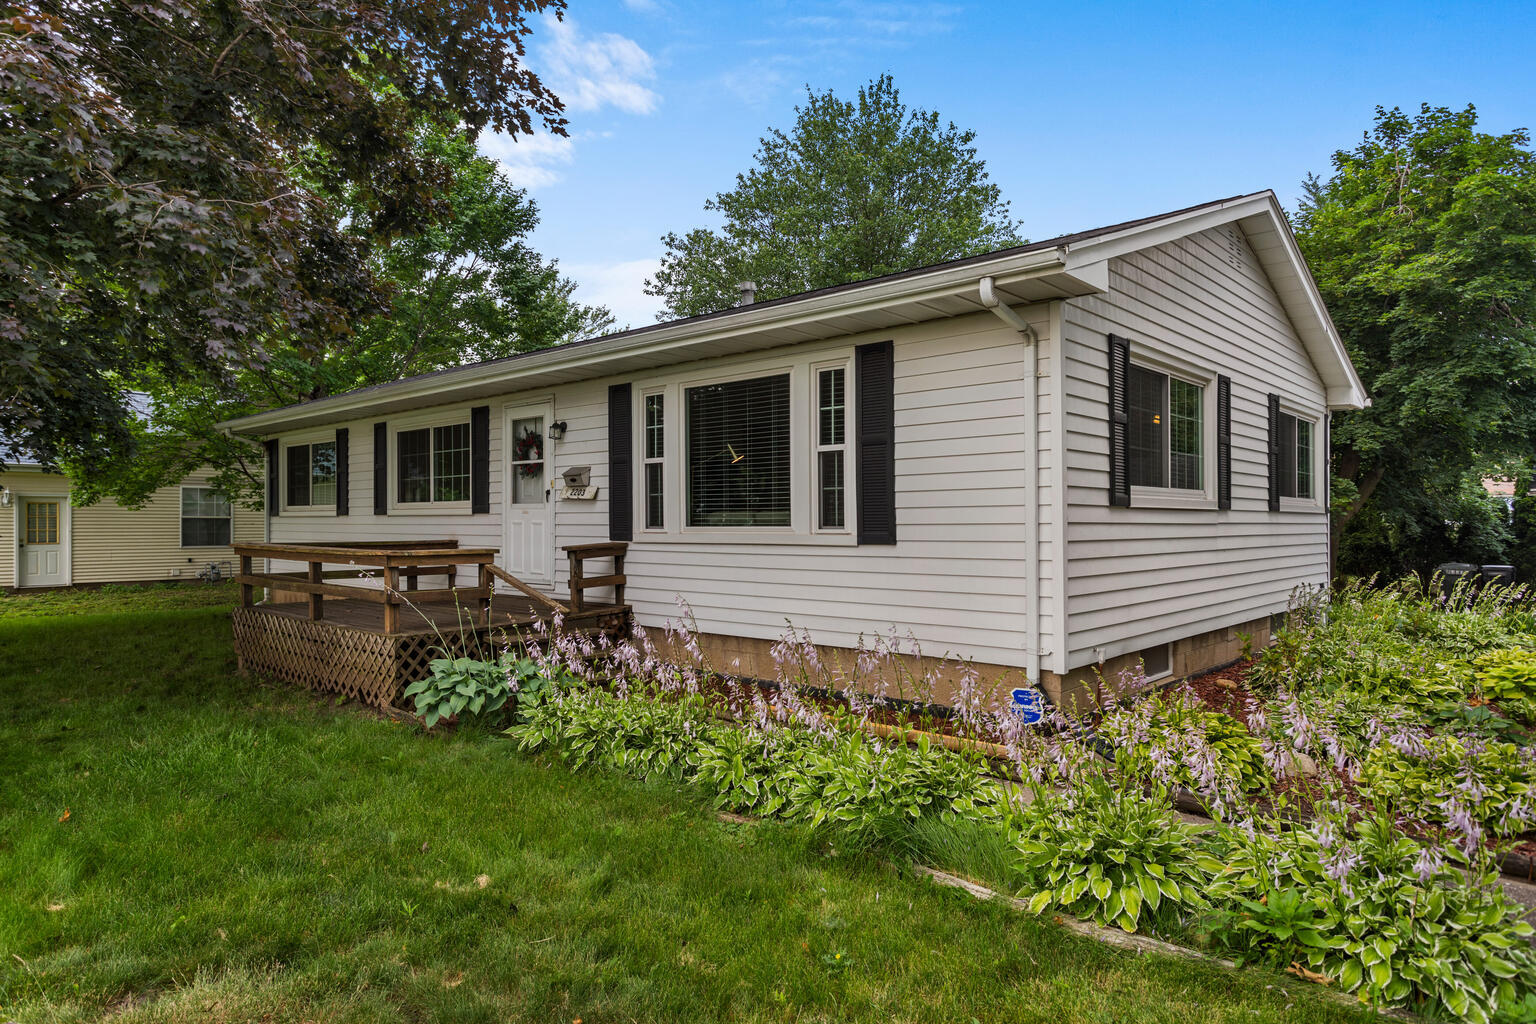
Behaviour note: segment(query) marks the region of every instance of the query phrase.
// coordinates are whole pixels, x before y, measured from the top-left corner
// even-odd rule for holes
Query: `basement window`
[[[1142,664],[1145,675],[1148,680],[1155,680],[1171,674],[1171,643],[1165,643],[1140,651],[1138,657]]]

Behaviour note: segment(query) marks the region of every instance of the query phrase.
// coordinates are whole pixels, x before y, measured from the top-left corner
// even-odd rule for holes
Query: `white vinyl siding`
[[[1267,507],[1267,393],[1279,392],[1287,406],[1320,423],[1324,414],[1323,386],[1269,282],[1235,223],[1111,260],[1109,293],[1065,302],[1065,370],[1062,387],[1066,419],[1067,555],[1066,589],[1070,617],[1056,640],[1063,652],[1051,667],[1063,671],[1284,610],[1295,585],[1327,581],[1328,521],[1321,508],[1270,513]],[[1206,505],[1116,508],[1108,504],[1107,334],[1129,338],[1133,363],[1140,353],[1232,377],[1232,511],[1218,511]],[[1205,463],[1214,459],[1214,448],[1206,446]]]

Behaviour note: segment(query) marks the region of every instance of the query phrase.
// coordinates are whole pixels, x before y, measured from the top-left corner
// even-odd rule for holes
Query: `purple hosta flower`
[[[1536,808],[1524,795],[1516,798],[1503,808],[1499,821],[1499,832],[1508,835],[1516,835],[1527,830],[1536,824]]]
[[[1443,854],[1436,848],[1426,846],[1420,850],[1419,855],[1413,865],[1412,869],[1420,882],[1426,884],[1439,875],[1444,868],[1445,863]]]
[[[1387,741],[1400,752],[1406,756],[1421,760],[1431,759],[1432,754],[1426,742],[1426,738],[1423,732],[1412,729],[1399,729],[1388,736]]]
[[[1345,895],[1353,895],[1350,880],[1358,868],[1364,863],[1363,858],[1344,844],[1323,861],[1326,875],[1339,884]]]
[[[1458,834],[1456,842],[1459,849],[1470,858],[1481,846],[1483,831],[1480,824],[1470,809],[1452,795],[1447,798],[1440,808],[1450,829]]]
[[[1286,691],[1281,691],[1278,709],[1280,713],[1283,732],[1294,750],[1305,751],[1311,746],[1314,732],[1313,725],[1305,710],[1295,695]]]
[[[982,688],[980,674],[973,664],[968,661],[962,664],[954,697],[954,708],[957,725],[963,734],[975,736],[980,734],[985,723],[985,703],[986,695]]]

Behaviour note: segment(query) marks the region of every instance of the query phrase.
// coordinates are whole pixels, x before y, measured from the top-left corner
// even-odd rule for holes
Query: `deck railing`
[[[436,601],[474,602],[484,623],[489,625],[495,566],[496,548],[460,548],[456,540],[306,544],[252,543],[233,546],[241,565],[237,577],[243,607],[253,606],[255,587],[306,594],[309,620],[324,620],[324,598],[331,597],[375,602],[383,605],[383,632],[389,634],[400,633],[400,611],[403,604]],[[304,563],[307,568],[296,572],[272,572],[272,561]],[[420,588],[421,576],[446,576],[447,586],[440,588]],[[456,585],[460,566],[473,566],[474,586]],[[253,564],[256,559],[266,559],[268,572],[255,573]],[[343,566],[347,569],[326,571],[325,565]],[[345,578],[357,581],[353,583],[328,582]],[[402,583],[409,592],[408,599],[402,590]]]

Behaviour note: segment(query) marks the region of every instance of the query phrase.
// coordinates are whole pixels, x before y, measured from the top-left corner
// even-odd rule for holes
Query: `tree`
[[[422,119],[461,125],[467,138],[488,126],[504,132],[565,131],[559,102],[521,62],[529,13],[564,7],[560,0],[33,0],[12,6],[0,25],[0,437],[10,440],[0,462],[27,451],[49,464],[67,459],[88,477],[130,457],[136,435],[122,398],[127,380],[142,372],[169,379],[213,377],[260,362],[275,336],[322,351],[385,298],[369,271],[371,247],[439,217],[450,178],[443,162],[409,143]],[[346,194],[352,221],[328,198]]]
[[[1467,474],[1483,466],[1528,459],[1536,433],[1536,170],[1536,160],[1523,129],[1496,136],[1478,131],[1475,108],[1458,111],[1425,105],[1415,117],[1378,107],[1374,126],[1355,149],[1334,153],[1330,178],[1309,177],[1294,221],[1298,239],[1332,316],[1373,399],[1370,409],[1337,415],[1333,432],[1335,484],[1334,540],[1343,570],[1369,571],[1379,567],[1355,556],[1356,540],[1361,555],[1404,542],[1462,520]]]
[[[718,231],[703,228],[662,237],[666,250],[655,277],[646,282],[645,293],[665,299],[661,319],[696,315],[728,307],[738,299],[738,282],[753,281],[763,299],[864,279],[1018,244],[1017,227],[972,145],[976,133],[942,123],[937,113],[905,106],[889,74],[861,88],[854,103],[810,90],[789,133],[774,128],[760,140],[753,169],[736,177],[736,187],[707,201],[704,209],[722,214],[725,225]]]
[[[614,323],[609,310],[572,302],[573,283],[527,244],[526,237],[538,223],[538,208],[522,189],[514,187],[497,165],[456,132],[426,128],[413,144],[449,169],[451,183],[435,221],[372,251],[368,271],[388,292],[387,310],[361,321],[351,334],[320,350],[291,337],[275,334],[265,360],[242,367],[227,379],[142,372],[134,382],[152,395],[152,421],[132,424],[137,455],[91,475],[75,475],[77,502],[109,495],[128,505],[146,500],[155,488],[180,480],[197,467],[213,466],[215,487],[233,498],[255,505],[262,497],[262,453],[250,441],[221,434],[215,424],[236,416],[463,364],[539,349],[599,333]],[[342,200],[339,207],[350,224],[365,214]]]

